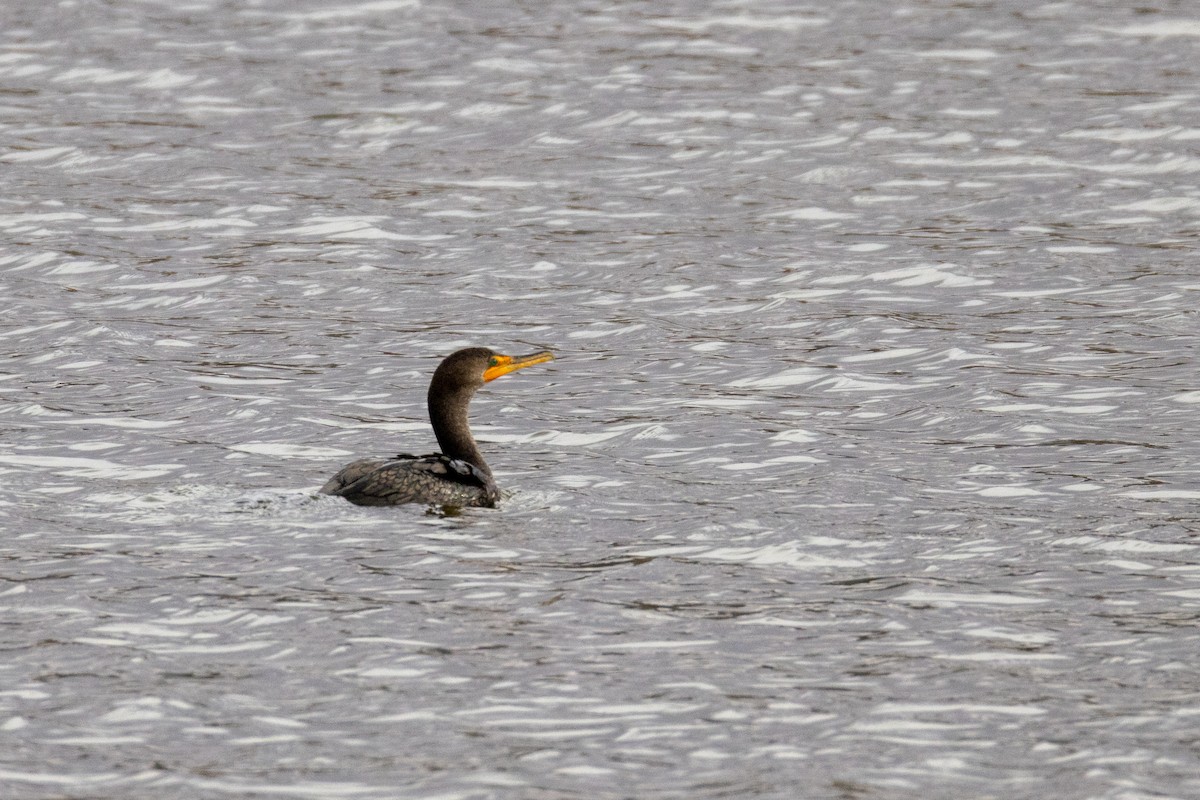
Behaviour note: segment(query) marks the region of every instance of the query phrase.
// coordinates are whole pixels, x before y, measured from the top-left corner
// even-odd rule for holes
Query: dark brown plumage
[[[320,489],[320,493],[341,496],[356,504],[376,506],[423,503],[451,506],[471,506],[494,507],[500,498],[500,493],[471,433],[468,422],[468,408],[471,397],[485,383],[510,372],[553,359],[549,351],[518,357],[502,355],[485,348],[466,348],[449,355],[435,371],[428,391],[428,406],[431,423],[442,452],[423,456],[402,454],[390,459],[367,459],[354,462],[344,467]]]

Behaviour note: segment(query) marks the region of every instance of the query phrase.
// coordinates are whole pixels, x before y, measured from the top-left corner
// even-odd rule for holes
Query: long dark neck
[[[428,407],[431,423],[442,453],[451,458],[465,460],[490,476],[491,472],[478,448],[468,425],[468,407],[474,388],[450,387],[437,380],[436,375],[428,393]]]

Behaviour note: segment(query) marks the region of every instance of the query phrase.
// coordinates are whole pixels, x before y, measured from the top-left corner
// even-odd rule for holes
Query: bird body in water
[[[500,492],[471,432],[468,423],[468,404],[475,391],[486,383],[510,372],[551,360],[553,356],[548,351],[517,357],[499,354],[487,348],[466,348],[449,355],[435,371],[428,392],[429,417],[442,452],[423,456],[401,454],[389,459],[363,459],[345,466],[321,488],[320,493],[343,497],[358,505],[383,506],[418,503],[452,506],[494,507],[500,498]]]

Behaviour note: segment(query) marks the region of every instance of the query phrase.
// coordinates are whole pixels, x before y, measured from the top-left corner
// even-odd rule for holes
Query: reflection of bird
[[[402,454],[390,459],[367,459],[354,462],[344,467],[320,489],[321,493],[344,497],[355,504],[374,506],[425,503],[453,506],[495,506],[500,496],[492,475],[479,450],[468,426],[468,405],[472,396],[483,384],[510,372],[550,360],[554,357],[549,351],[516,357],[498,354],[487,348],[466,348],[449,355],[435,371],[428,392],[428,407],[431,423],[442,453],[420,456]]]

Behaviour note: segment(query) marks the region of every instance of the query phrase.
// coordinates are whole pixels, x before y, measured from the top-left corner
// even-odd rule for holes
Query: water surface
[[[1179,4],[1065,3],[569,3],[331,2],[45,3],[11,0],[0,11],[0,475],[0,783],[5,797],[572,798],[857,798],[1187,798],[1197,794],[1200,439],[1196,369],[1200,184],[1200,17]],[[501,509],[442,516],[420,508],[360,509],[314,489],[355,456],[434,449],[423,406],[426,381],[442,355],[471,343],[514,353],[552,348],[559,360],[492,383],[474,401],[475,430],[508,497]]]

